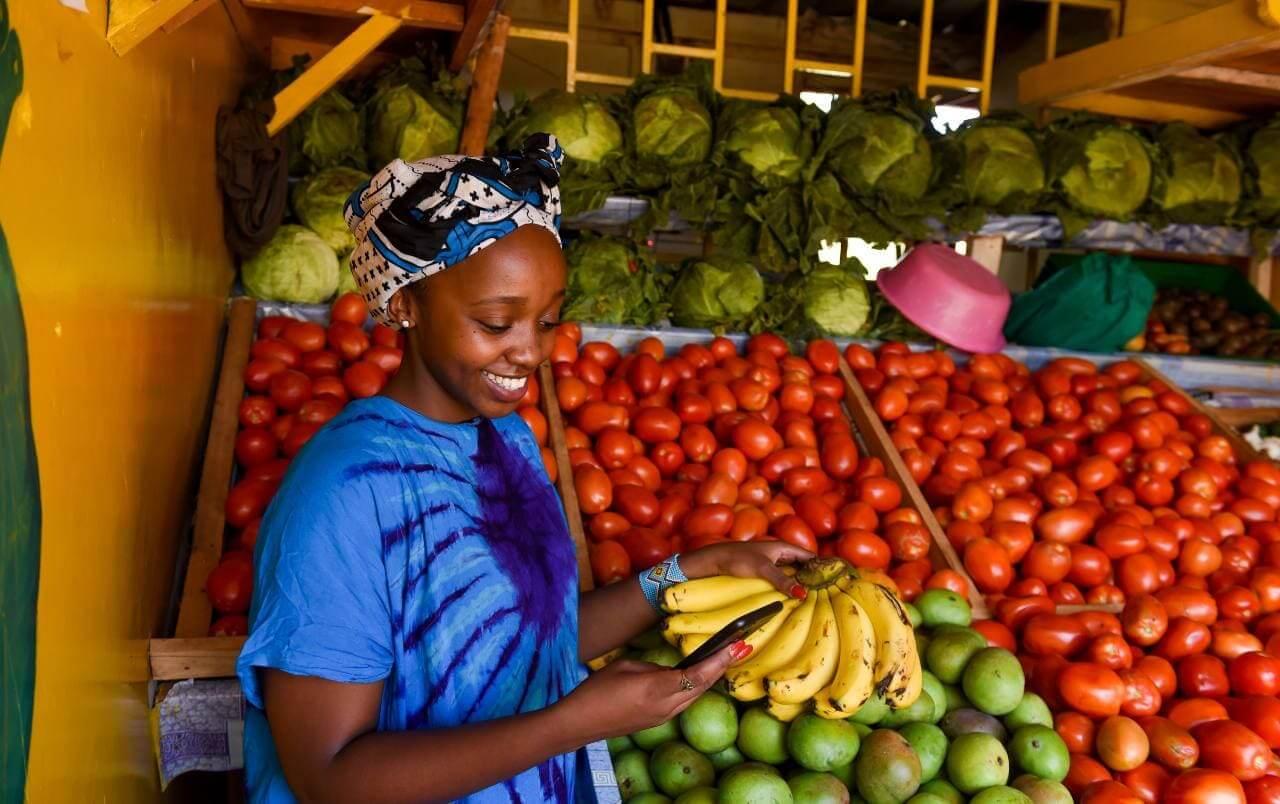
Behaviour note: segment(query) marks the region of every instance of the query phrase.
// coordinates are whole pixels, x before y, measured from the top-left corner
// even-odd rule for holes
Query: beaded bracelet
[[[642,572],[638,576],[638,580],[645,598],[656,611],[661,611],[661,601],[662,593],[668,588],[689,580],[679,566],[677,554]]]

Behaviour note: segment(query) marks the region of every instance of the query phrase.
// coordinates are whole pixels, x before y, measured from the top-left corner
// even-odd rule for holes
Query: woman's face
[[[565,292],[566,264],[556,237],[540,226],[524,226],[459,264],[406,288],[392,302],[392,312],[397,319],[410,318],[413,327],[405,333],[408,340],[407,361],[417,358],[411,390],[424,413],[441,421],[462,421],[478,416],[497,419],[514,411],[538,367],[550,354]]]

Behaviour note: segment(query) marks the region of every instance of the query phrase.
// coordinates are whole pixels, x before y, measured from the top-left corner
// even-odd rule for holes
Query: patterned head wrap
[[[394,328],[400,325],[389,316],[388,301],[403,287],[451,267],[525,225],[542,226],[559,239],[560,212],[559,171],[564,152],[552,134],[535,134],[526,139],[521,152],[497,157],[437,156],[411,163],[396,159],[350,196],[344,210],[346,221],[357,242],[348,266],[375,320]]]

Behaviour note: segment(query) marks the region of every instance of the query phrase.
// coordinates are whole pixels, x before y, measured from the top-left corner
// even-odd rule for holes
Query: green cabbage
[[[319,236],[304,226],[287,224],[279,228],[268,243],[253,257],[241,265],[241,280],[249,295],[264,300],[297,303],[321,303],[333,297],[339,285],[339,267],[337,255]]]
[[[1250,174],[1249,193],[1254,217],[1262,223],[1270,224],[1280,216],[1280,124],[1274,121],[1252,133],[1245,150],[1245,155]]]
[[[363,120],[360,113],[348,98],[337,90],[331,90],[312,103],[292,125],[297,128],[293,135],[300,144],[301,153],[316,167],[325,168],[342,164],[363,165],[365,161],[363,130]]]
[[[867,322],[871,307],[867,285],[861,273],[856,269],[856,260],[853,266],[849,264],[839,265],[821,264],[804,277],[801,289],[802,307],[804,318],[822,334],[838,337],[853,337],[859,334]]]
[[[539,97],[530,104],[531,111],[521,119],[508,136],[508,145],[518,147],[525,137],[537,132],[547,132],[555,135],[569,158],[587,163],[599,163],[608,157],[622,153],[623,137],[621,128],[602,100],[589,96],[555,91]]]
[[[1127,127],[1091,118],[1073,116],[1056,125],[1049,142],[1050,176],[1070,206],[1084,215],[1121,221],[1130,220],[1149,197],[1153,172],[1148,143],[1136,132]]]
[[[728,132],[724,136],[724,148],[749,168],[753,179],[762,184],[788,183],[797,179],[811,156],[812,144],[802,126],[799,114],[794,109],[778,106],[753,107],[729,117],[727,123]]]
[[[352,251],[355,246],[355,240],[346,223],[344,215],[345,204],[353,192],[369,180],[369,174],[349,168],[335,167],[314,174],[295,184],[291,196],[292,207],[298,220],[317,234],[341,257]]]
[[[730,328],[740,323],[758,308],[764,299],[764,285],[761,276],[751,263],[740,259],[725,257],[714,257],[688,265],[681,273],[672,291],[672,319],[678,326]]]
[[[369,125],[369,146],[372,157],[378,168],[398,158],[412,162],[429,157],[456,152],[461,130],[462,108],[429,91],[419,91],[407,83],[384,87],[377,92],[372,100]]]
[[[821,149],[828,167],[857,195],[865,197],[882,197],[892,202],[914,202],[920,200],[929,189],[933,174],[932,148],[924,133],[927,121],[900,95],[873,98],[866,101],[846,100],[838,103],[829,115]]]
[[[662,85],[636,102],[632,112],[635,152],[638,159],[660,163],[669,169],[699,165],[707,159],[712,145],[712,117],[693,88],[682,85]]]
[[[1243,191],[1240,165],[1234,154],[1219,141],[1200,133],[1186,123],[1174,123],[1162,127],[1156,136],[1161,150],[1155,181],[1152,190],[1152,202],[1177,222],[1210,224],[1222,222],[1232,215]]]
[[[1030,134],[1019,125],[994,123],[968,126],[956,135],[963,151],[962,184],[968,202],[1007,213],[1030,211],[1045,188],[1045,170],[1038,146]]]
[[[566,320],[608,324],[652,324],[659,318],[661,296],[648,260],[641,258],[632,244],[622,239],[586,237],[575,242],[566,252],[569,268],[565,306],[561,316]]]

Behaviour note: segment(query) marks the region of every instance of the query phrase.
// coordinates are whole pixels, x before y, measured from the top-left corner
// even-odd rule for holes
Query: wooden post
[[[999,236],[972,236],[967,241],[967,255],[985,267],[992,273],[998,276],[1003,249],[1003,238]]]
[[[468,104],[466,119],[461,139],[461,150],[463,154],[480,156],[484,154],[493,114],[511,20],[507,14],[499,13],[494,18],[487,41],[477,57]]]
[[[1268,252],[1251,256],[1249,261],[1248,274],[1249,281],[1264,299],[1270,300],[1275,286],[1273,279],[1273,272],[1275,260]]]
[[[548,422],[548,439],[556,458],[557,480],[570,533],[574,543],[579,571],[579,588],[583,593],[594,589],[594,579],[590,561],[589,551],[577,498],[572,465],[569,457],[562,416],[557,397],[554,373],[549,363],[544,363],[539,368],[538,378],[540,386],[541,405]]]

